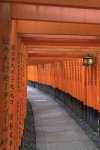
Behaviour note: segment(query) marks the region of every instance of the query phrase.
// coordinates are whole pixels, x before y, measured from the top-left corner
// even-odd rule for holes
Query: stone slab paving
[[[84,132],[79,126],[67,113],[60,105],[49,96],[39,91],[36,88],[28,87],[28,98],[32,106],[33,111],[34,113],[34,117],[36,133],[36,138],[37,150],[98,150],[97,148],[91,140]]]

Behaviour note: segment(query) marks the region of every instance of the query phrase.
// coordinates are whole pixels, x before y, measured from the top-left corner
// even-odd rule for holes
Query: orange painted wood
[[[10,59],[9,59],[11,55],[10,54],[10,43],[11,25],[11,20],[10,16],[11,12],[11,6],[10,4],[6,4],[0,3],[0,16],[1,20],[0,27],[0,59],[0,86],[1,84],[0,91],[0,104],[1,108],[0,113],[0,150],[4,150],[5,149],[10,150],[9,139],[9,130],[10,132],[9,123],[9,112],[10,90]]]
[[[46,0],[37,0],[39,1],[35,0],[1,0],[1,2],[9,2],[16,3],[20,4],[18,3],[25,4],[30,4],[34,5],[32,4],[43,5],[50,5],[59,6],[63,6],[70,7],[68,6],[72,7],[70,6],[75,7],[88,8],[92,8],[90,7],[95,8],[100,8],[100,4],[99,0],[95,1],[96,0],[91,0],[91,4],[89,0],[85,1],[75,0],[76,1],[70,0],[66,0],[68,1],[62,0],[63,1],[59,0],[51,0],[53,1],[49,0],[44,1]]]
[[[69,22],[86,23],[100,23],[100,10],[89,9],[73,8],[70,7],[66,9],[67,8],[62,7],[42,6],[38,6],[38,10],[37,7],[37,5],[23,5],[19,4],[21,5],[12,5],[12,19],[23,20],[34,20],[43,21],[60,22]]]
[[[78,100],[83,102],[83,104],[89,107],[91,107],[97,110],[99,110],[100,109],[99,94],[99,72],[98,70],[99,64],[96,63],[94,66],[83,66],[82,58],[78,59],[74,58],[67,58],[65,61],[52,63],[53,64],[47,64],[35,66],[36,67],[38,71],[36,72],[34,68],[34,73],[36,73],[38,78],[38,82],[49,85],[55,88],[55,87],[67,93],[68,93],[74,97]],[[35,78],[34,81],[36,81]]]
[[[88,35],[92,36],[94,35],[95,37],[96,35],[99,36],[100,34],[100,29],[99,31],[100,25],[90,24],[86,24],[70,23],[58,23],[52,22],[32,21],[18,21],[17,24],[17,32],[23,34],[21,33],[28,34],[26,33],[31,34],[45,34],[50,35],[48,34],[53,35],[80,35],[87,36],[85,35],[90,36]]]
[[[22,44],[21,50],[18,46],[22,43],[17,43],[16,28],[16,21],[11,22],[11,5],[9,4],[1,4],[0,2],[0,16],[1,20],[0,27],[0,37],[0,45],[1,49],[0,54],[0,81],[1,85],[0,92],[0,107],[1,105],[0,114],[0,150],[18,150],[20,143],[21,145],[21,140],[24,127],[24,122],[26,115],[26,80],[26,73],[25,75],[26,69],[26,62],[25,51]]]

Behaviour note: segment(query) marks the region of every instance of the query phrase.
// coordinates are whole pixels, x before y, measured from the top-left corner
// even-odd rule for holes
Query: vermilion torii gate
[[[0,58],[0,106],[1,106],[0,113],[0,150],[18,150],[18,148],[21,143],[21,139],[23,134],[24,124],[26,116],[26,95],[27,79],[31,80],[40,84],[44,84],[63,91],[68,93],[72,96],[81,101],[86,107],[90,107],[94,110],[96,110],[99,115],[100,109],[100,76],[99,78],[100,70],[100,59],[99,61],[100,53],[100,9],[100,2],[92,0],[91,3],[88,0],[87,2],[78,0],[74,1],[70,0],[66,1],[62,0],[63,1],[37,0],[1,0],[0,3]],[[96,64],[92,67],[82,67],[82,57],[88,54],[93,55],[96,59]],[[27,75],[27,66],[29,66],[28,69],[28,78]]]

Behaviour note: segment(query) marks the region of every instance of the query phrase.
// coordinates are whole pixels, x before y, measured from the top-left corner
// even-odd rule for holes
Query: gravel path
[[[25,126],[23,139],[21,148],[19,149],[22,150],[36,150],[36,142],[35,129],[34,118],[32,108],[30,103],[28,100],[27,105],[27,113],[26,122]]]

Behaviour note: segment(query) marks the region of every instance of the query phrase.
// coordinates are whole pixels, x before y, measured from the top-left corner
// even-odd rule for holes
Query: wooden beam
[[[50,53],[52,54],[44,54],[38,53],[40,54],[36,53],[34,54],[28,54],[28,57],[32,58],[30,59],[35,58],[45,58],[43,59],[48,58],[53,58],[57,57],[60,58],[58,57],[64,58],[68,55],[64,55],[63,53],[59,54],[55,53],[55,54]]]
[[[49,63],[45,62],[36,62],[32,63],[28,63],[28,66],[35,66],[47,64],[51,64],[53,62],[47,62]]]
[[[42,60],[38,60],[40,59],[28,61],[28,64],[37,63],[35,62],[44,63],[49,63],[62,61],[68,59],[66,58],[64,59],[55,59],[57,60],[53,59],[49,59],[49,60],[47,59],[43,60],[45,59]]]
[[[67,60],[69,58],[60,58],[62,59],[58,58],[54,58],[56,59],[45,59],[41,60],[37,59],[28,61],[28,64],[41,63],[39,64],[44,63],[52,63],[56,62],[63,61]],[[76,57],[70,57],[72,58],[76,58]],[[78,57],[77,58],[81,58],[82,57]]]
[[[100,0],[91,0],[91,3],[90,0],[0,0],[0,2],[7,2],[14,3],[29,4],[44,5],[49,5],[60,6],[64,6],[65,7],[66,6],[71,7],[69,6],[74,7],[80,7],[85,8],[83,7],[90,8],[95,8],[99,9],[100,7]]]
[[[67,54],[68,55],[72,54],[70,55],[76,55],[77,53],[80,54],[85,53],[83,54],[88,54],[92,53],[93,55],[99,53],[100,53],[100,51],[94,51],[92,50],[88,51],[90,50],[84,51],[79,50],[81,51],[79,51],[75,50],[77,51],[73,51],[69,50],[70,51],[62,52],[56,52],[58,51],[50,52],[51,51],[43,52],[35,52],[37,51],[33,52],[35,51],[31,52],[28,52],[28,54],[37,54],[35,53],[42,54],[49,54],[49,55],[57,53],[58,54],[62,54],[62,53],[66,55]]]
[[[73,57],[83,57],[86,52],[81,51],[83,52],[79,53],[80,52],[71,53],[73,52],[68,52],[64,54],[65,53],[59,53],[61,54],[57,53],[51,54],[53,53],[49,54],[43,54],[39,53],[38,55],[38,53],[32,54],[28,54],[29,61],[30,60],[34,58],[41,58],[39,59],[43,58],[42,59],[48,58],[57,59],[55,58],[60,58]],[[92,51],[89,53],[92,55],[94,55],[94,52]],[[95,53],[96,56],[98,53]]]
[[[54,7],[50,6],[45,6],[29,5],[12,5],[12,19],[23,20],[43,21],[58,22],[67,22],[84,23],[91,23],[100,24],[100,10],[87,9],[73,8]]]
[[[58,58],[66,58],[64,57],[69,58],[73,58],[82,57],[88,54],[93,55],[91,56],[96,56],[97,58],[99,51],[100,53],[100,47],[99,49],[95,48],[83,49],[79,48],[81,49],[68,48],[70,49],[61,48],[57,49],[58,48],[54,49],[38,49],[32,48],[31,51],[27,48],[26,49],[28,53],[28,56],[29,60],[34,59],[32,58],[37,58],[41,59],[50,58],[54,59],[55,57],[55,59]]]
[[[88,54],[85,52],[80,53],[76,52],[77,53],[73,53],[69,52],[71,53],[66,53],[65,57],[63,57],[63,54],[59,55],[55,54],[56,55],[52,55],[48,54],[48,56],[44,58],[45,57],[34,57],[36,56],[32,57],[28,57],[28,65],[34,65],[45,64],[59,62],[63,61],[67,59],[76,58],[82,58],[86,55]],[[95,57],[96,58],[97,58],[99,53],[97,52],[98,53],[90,52],[89,53],[89,54]]]
[[[72,53],[76,52],[74,53],[78,52],[79,53],[84,52],[89,53],[87,52],[92,52],[97,53],[95,52],[100,52],[100,46],[99,48],[97,47],[91,47],[87,48],[83,47],[85,48],[77,47],[79,48],[75,47],[77,48],[73,47],[69,47],[67,48],[61,47],[51,48],[53,47],[47,48],[49,47],[44,48],[40,47],[40,48],[28,46],[28,48],[26,45],[26,49],[27,53],[31,55],[32,54],[40,54],[38,53],[43,54],[56,54],[54,53],[59,54],[63,54],[61,53],[66,54],[67,53],[68,55],[68,52]]]
[[[51,58],[52,57],[46,58],[41,58],[41,59],[37,57],[38,58],[32,57],[34,58],[29,59],[29,62],[42,61],[47,61],[45,62],[52,61],[57,61],[66,60],[67,58],[68,57],[61,58],[63,57],[55,58],[57,57]]]
[[[87,40],[90,39],[100,39],[100,37],[98,36],[85,36],[71,35],[54,35],[40,34],[26,34],[22,33],[24,34],[19,33],[18,36],[20,38],[33,38],[38,39],[42,38],[49,39],[84,39],[82,40],[87,39]]]
[[[68,56],[68,54],[62,54],[64,53],[58,54],[59,53],[51,54],[40,54],[42,53],[37,54],[39,53],[31,54],[29,52],[28,56],[30,59],[35,58],[64,58]]]
[[[40,38],[42,39],[28,38],[22,38],[22,42],[26,45],[49,45],[60,46],[58,45],[63,46],[100,46],[100,39],[83,40],[71,39],[72,40],[68,39],[44,39]]]
[[[37,50],[42,50],[40,49],[45,50],[59,50],[60,52],[60,48],[62,51],[62,49],[66,50],[71,49],[80,49],[78,50],[83,49],[93,49],[100,50],[100,46],[96,47],[92,46],[88,47],[89,46],[85,47],[87,46],[46,46],[32,45],[25,45],[26,49],[29,50],[34,50],[32,49]]]
[[[31,34],[43,34],[58,35],[82,35],[87,36],[85,35],[91,36],[89,35],[96,36],[100,36],[100,25],[89,24],[85,24],[71,23],[63,23],[47,22],[31,21],[17,21],[17,31],[18,33]]]
[[[52,63],[62,61],[64,61],[69,58],[69,59],[72,58],[82,58],[86,55],[88,54],[84,53],[81,53],[83,54],[76,53],[76,55],[70,54],[65,57],[60,57],[46,58],[34,58],[36,57],[30,58],[29,56],[28,63],[28,64],[41,63],[39,64],[44,63]],[[97,57],[97,54],[89,53],[95,57]]]

